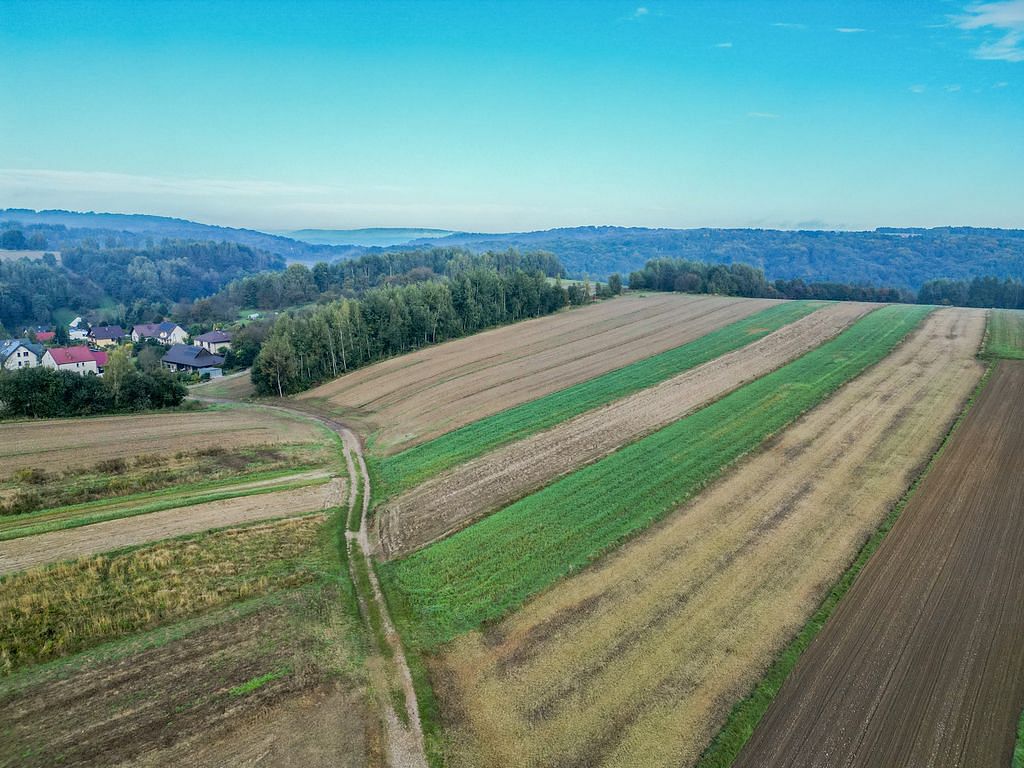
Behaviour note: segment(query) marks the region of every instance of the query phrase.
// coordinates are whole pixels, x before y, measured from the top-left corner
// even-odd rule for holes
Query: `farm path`
[[[378,509],[377,545],[383,557],[388,559],[402,556],[450,534],[577,469],[639,439],[787,363],[831,339],[878,305],[844,302],[825,307],[754,342],[647,389],[578,416],[528,438],[512,443],[436,476]]]
[[[796,665],[735,765],[830,767],[943,765],[952,768],[1001,768],[1011,763],[1017,719],[1024,704],[1024,477],[1024,362],[1001,362],[972,410],[830,620]]]
[[[233,526],[244,523],[317,511],[339,505],[344,494],[345,482],[344,478],[335,478],[326,484],[215,501],[191,506],[178,507],[131,517],[105,521],[65,530],[59,530],[0,542],[0,576],[45,564],[208,530]]]
[[[451,767],[490,765],[687,766],[695,763],[736,702],[744,697],[806,620],[934,452],[985,369],[975,358],[985,327],[984,312],[944,309],[934,313],[886,358],[850,382],[665,519],[609,555],[543,593],[500,622],[458,638],[432,661],[448,737]],[[771,759],[749,765],[775,766]]]
[[[324,425],[342,438],[347,474],[351,481],[348,486],[348,508],[351,513],[362,490],[359,531],[345,531],[350,572],[362,613],[370,631],[370,601],[374,603],[380,616],[384,635],[391,652],[389,660],[382,655],[367,664],[378,705],[383,717],[388,768],[428,768],[418,704],[402,642],[392,621],[373,566],[367,530],[371,491],[371,485],[360,439],[351,429],[334,419],[318,413],[311,407],[295,407],[285,404],[245,403],[244,409],[265,409],[286,412]],[[404,698],[405,708],[404,718],[397,714],[388,693],[396,677]],[[362,561],[368,575],[370,594],[365,593],[356,569],[357,558]],[[195,399],[207,402],[235,402],[222,399],[190,395]]]
[[[359,423],[364,434],[374,433],[373,452],[392,454],[503,410],[554,392],[686,343],[780,302],[770,300],[672,294],[628,296],[479,333],[369,365],[297,396],[296,403],[310,403]]]

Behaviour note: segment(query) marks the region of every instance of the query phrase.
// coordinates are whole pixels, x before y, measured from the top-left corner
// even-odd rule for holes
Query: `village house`
[[[91,329],[88,334],[88,340],[95,345],[99,347],[106,347],[115,345],[126,339],[126,334],[121,326],[117,325],[109,326],[96,326]]]
[[[59,347],[46,350],[41,359],[41,365],[51,369],[74,372],[83,375],[88,373],[101,374],[108,360],[107,354],[102,351],[93,350],[85,346],[72,346],[70,347]]]
[[[27,339],[12,339],[0,340],[0,368],[7,370],[15,370],[39,366],[44,352],[42,345],[34,344]]]
[[[210,368],[219,368],[224,363],[224,358],[213,354],[207,349],[195,346],[179,344],[171,347],[160,361],[164,367],[174,371],[199,372],[203,369]]]
[[[188,340],[188,333],[176,323],[170,322],[162,322],[160,323],[138,324],[133,327],[131,337],[134,342],[138,342],[151,338],[164,345],[185,344]]]
[[[214,353],[223,350],[230,350],[232,337],[230,333],[218,330],[215,330],[196,337],[193,341],[193,344]]]
[[[89,328],[88,324],[81,317],[77,317],[70,322],[68,327],[69,331],[69,338],[73,341],[84,341],[88,338]]]

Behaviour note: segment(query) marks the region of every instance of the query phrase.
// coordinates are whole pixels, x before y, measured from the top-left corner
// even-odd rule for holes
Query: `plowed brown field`
[[[58,419],[0,424],[0,466],[5,474],[22,468],[40,467],[52,470],[93,465],[100,460],[146,454],[164,454],[213,447],[232,448],[255,445],[323,440],[322,433],[316,425],[302,420],[288,418],[265,410],[238,409],[202,412],[151,414],[80,419]]]
[[[215,501],[197,505],[164,510],[122,519],[113,520],[0,542],[0,575],[25,570],[31,567],[178,536],[260,520],[317,511],[342,505],[346,480],[337,477],[326,484]]]
[[[378,510],[379,539],[384,557],[399,557],[451,533],[481,517],[551,483],[558,477],[577,469],[676,420],[746,383],[775,369],[830,339],[877,305],[837,303],[778,330],[749,345],[605,407],[585,413],[544,432],[503,447],[431,479]]]
[[[1024,363],[1003,361],[970,414],[819,636],[802,656],[735,765],[750,768],[766,766],[941,766],[945,768],[1004,768],[1010,764],[1018,715],[1024,707],[1024,429]]]
[[[389,455],[504,409],[567,387],[688,342],[773,304],[770,300],[659,294],[647,296],[627,296],[547,317],[529,320],[384,361],[351,373],[299,396],[360,423],[366,431],[377,431],[374,449]]]
[[[975,356],[983,334],[984,312],[940,309],[885,360],[850,383],[689,504],[597,564],[543,594],[504,621],[454,641],[432,666],[450,737],[450,766],[506,765],[692,766],[735,702],[747,692],[806,619],[934,451],[983,371]]]

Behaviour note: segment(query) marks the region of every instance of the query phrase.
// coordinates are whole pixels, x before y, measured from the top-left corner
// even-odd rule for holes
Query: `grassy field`
[[[326,555],[327,548],[318,545],[326,535],[323,515],[314,516],[225,530],[38,568],[0,579],[0,670],[6,675],[20,668],[70,654],[102,642],[149,629],[223,605],[320,580],[325,573],[337,573],[338,563]]]
[[[728,466],[862,371],[886,356],[932,309],[895,304],[874,312],[830,342],[778,370],[738,390],[715,403],[571,475],[452,536],[406,558],[380,567],[396,617],[413,640],[423,647],[441,643],[521,605],[525,599],[580,568],[691,497]]]
[[[988,337],[985,350],[986,354],[997,358],[1024,359],[1024,311],[1014,310],[993,310],[991,316]]]
[[[482,419],[378,462],[377,474],[384,487],[373,489],[378,497],[394,495],[438,473],[497,447],[523,438],[588,411],[658,383],[750,343],[812,312],[823,305],[810,302],[789,302],[774,306],[717,330],[691,342],[581,383]]]

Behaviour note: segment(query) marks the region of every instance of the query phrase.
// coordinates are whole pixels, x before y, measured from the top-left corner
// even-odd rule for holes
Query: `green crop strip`
[[[753,342],[823,306],[821,302],[794,301],[776,305],[710,333],[694,341],[597,377],[477,421],[380,461],[380,474],[386,496],[394,495],[421,482],[435,474],[502,445],[521,439],[583,413],[658,383]]]
[[[986,355],[997,358],[1024,359],[1024,311],[1002,310],[994,310],[990,317],[985,349]]]
[[[894,304],[871,313],[831,341],[691,415],[567,477],[452,536],[399,561],[384,564],[378,569],[391,597],[393,612],[419,647],[431,647],[511,611],[535,593],[577,570],[687,501],[725,469],[865,369],[884,358],[932,309]]]
[[[1013,757],[1012,768],[1024,768],[1024,712],[1022,712],[1018,725],[1017,732],[1017,739]]]

